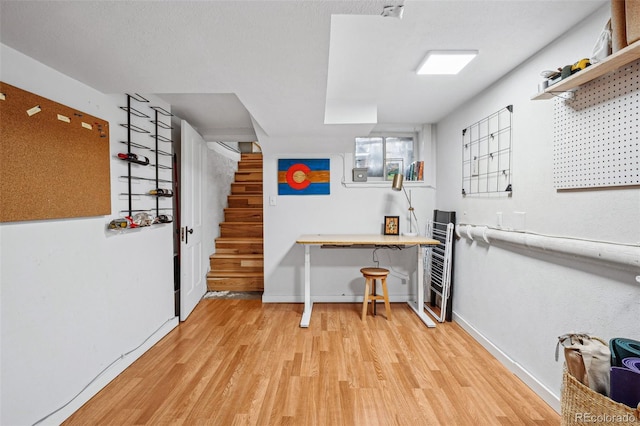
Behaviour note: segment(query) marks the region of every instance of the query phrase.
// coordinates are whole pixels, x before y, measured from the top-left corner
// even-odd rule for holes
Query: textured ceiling
[[[305,140],[311,138],[344,139],[370,131],[374,125],[408,125],[436,122],[462,103],[468,100],[607,2],[602,0],[557,1],[404,1],[404,19],[380,17],[385,1],[1,1],[0,42],[105,93],[131,92],[157,94],[172,104],[174,112],[194,125],[208,140],[251,139],[255,124],[271,137]],[[478,49],[481,54],[459,76],[416,76],[414,70],[425,54],[430,49]]]

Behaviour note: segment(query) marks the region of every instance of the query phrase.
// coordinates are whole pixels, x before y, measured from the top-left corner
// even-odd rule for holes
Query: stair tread
[[[251,210],[262,211],[264,207],[260,206],[256,207],[257,206],[249,206],[247,207],[225,207],[224,210],[234,211],[235,210],[246,212],[246,211]]]
[[[246,214],[251,215],[253,214],[258,215],[262,215],[263,211],[264,210],[260,207],[234,207],[228,209],[238,209],[236,210],[227,210],[227,208],[225,208],[225,213],[229,213],[229,215],[240,214]]]
[[[264,291],[264,281],[263,277],[236,277],[234,278],[225,279],[209,278],[207,280],[207,287],[209,291]]]
[[[262,277],[264,272],[260,271],[241,271],[243,272],[237,271],[209,271],[206,276],[208,278],[231,278],[254,277]]]
[[[241,214],[237,212],[225,212],[225,222],[233,223],[236,222],[251,222],[257,224],[263,224],[263,219],[262,214],[256,213]]]
[[[217,241],[219,240],[223,242],[248,242],[250,243],[261,242],[263,241],[263,237],[218,237],[214,239]]]
[[[216,258],[240,258],[255,259],[259,259],[264,257],[263,254],[237,254],[219,253],[215,253],[211,255],[210,254],[210,259],[215,257]]]

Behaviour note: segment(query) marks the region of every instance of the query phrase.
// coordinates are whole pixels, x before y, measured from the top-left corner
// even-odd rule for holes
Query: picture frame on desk
[[[385,216],[384,219],[384,235],[399,235],[399,216]]]

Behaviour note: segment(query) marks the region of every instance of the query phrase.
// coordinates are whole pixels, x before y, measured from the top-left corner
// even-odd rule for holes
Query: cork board
[[[108,122],[7,84],[0,81],[0,222],[8,222],[107,215],[111,213],[109,131]]]

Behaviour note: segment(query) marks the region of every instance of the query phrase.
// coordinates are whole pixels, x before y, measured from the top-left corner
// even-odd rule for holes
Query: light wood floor
[[[315,304],[309,329],[299,329],[302,304],[263,304],[258,300],[230,300],[204,299],[188,319],[151,349],[66,421],[65,425],[130,424],[289,425],[477,425],[560,424],[560,416],[495,359],[455,323],[440,324],[434,329],[427,329],[405,304],[392,304],[393,321],[386,321],[383,309],[363,323],[359,304]]]

